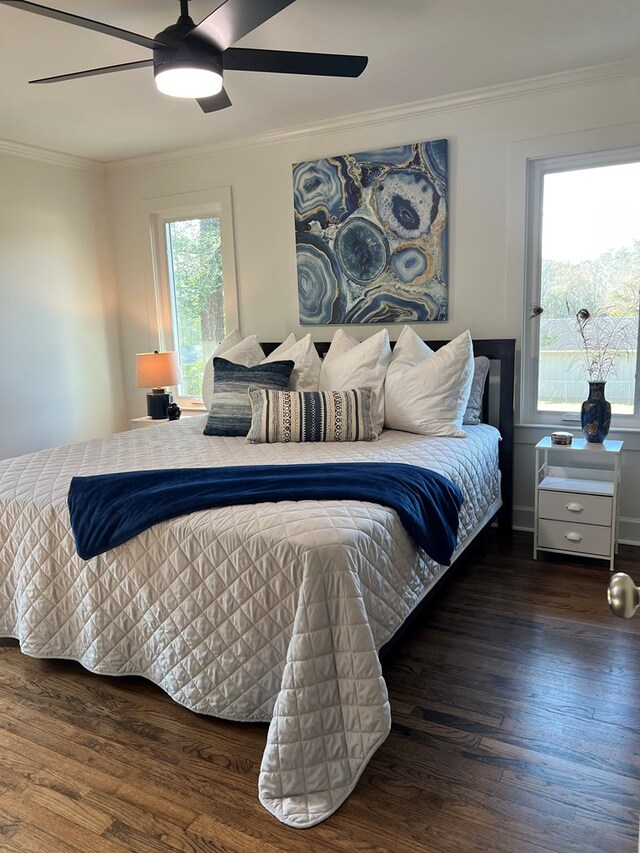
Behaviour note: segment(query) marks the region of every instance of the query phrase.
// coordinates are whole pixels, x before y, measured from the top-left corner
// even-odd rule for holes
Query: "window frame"
[[[166,225],[175,221],[219,217],[220,223],[225,325],[227,332],[239,327],[239,321],[231,187],[225,186],[207,190],[147,200],[142,205],[145,227],[149,238],[151,278],[150,286],[149,327],[151,339],[157,339],[159,350],[177,350],[178,342],[172,276],[168,263],[169,256],[166,235]],[[187,397],[179,395],[178,399],[194,408],[205,408],[201,397]]]
[[[527,158],[526,197],[525,274],[520,406],[521,423],[542,426],[580,426],[580,413],[544,412],[537,408],[539,365],[540,315],[532,317],[532,309],[540,303],[542,256],[542,228],[544,193],[544,177],[549,174],[640,162],[640,147],[622,149]],[[636,362],[636,380],[634,392],[634,415],[618,414],[612,414],[612,429],[640,429],[640,417],[640,327],[639,323]],[[587,389],[585,376],[585,399]]]

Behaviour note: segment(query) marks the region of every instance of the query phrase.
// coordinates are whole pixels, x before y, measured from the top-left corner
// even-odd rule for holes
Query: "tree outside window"
[[[174,332],[183,374],[182,395],[200,397],[202,378],[205,364],[225,336],[225,318],[220,221],[220,217],[204,217],[192,219],[171,221],[166,224],[166,240],[174,319]]]

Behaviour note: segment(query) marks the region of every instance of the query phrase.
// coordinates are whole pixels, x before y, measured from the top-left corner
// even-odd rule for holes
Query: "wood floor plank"
[[[56,838],[41,827],[30,824],[25,824],[10,838],[10,846],[6,848],[13,853],[86,853],[86,847],[77,847],[68,842]],[[87,838],[85,843],[89,843],[91,839]]]
[[[76,761],[70,761],[58,751],[45,748],[24,737],[19,737],[8,731],[0,729],[0,766],[9,769],[14,773],[18,773],[31,782],[42,787],[47,787],[78,799],[83,795],[94,789],[109,791],[117,787],[119,781],[104,773],[99,773]]]
[[[551,803],[563,803],[574,808],[574,815],[582,808],[594,817],[599,817],[613,826],[619,823],[627,825],[633,821],[633,816],[637,809],[636,799],[632,796],[622,803],[612,797],[608,789],[600,785],[586,784],[576,777],[575,772],[568,769],[560,770],[537,767],[534,772],[531,767],[524,767],[519,770],[504,770],[503,783],[513,789],[533,794]]]
[[[96,792],[83,797],[81,802],[87,808],[104,814],[107,819],[106,824],[102,832],[108,839],[112,825],[116,822],[140,833],[146,837],[153,840],[161,847],[161,839],[164,834],[176,836],[183,833],[186,828],[195,818],[196,814],[186,811],[177,818],[175,811],[172,815],[163,812],[164,800],[160,799],[152,803],[140,803],[140,797],[129,798],[127,790],[121,790],[119,795]]]
[[[591,721],[593,728],[590,733],[584,724],[578,735],[573,728],[567,727],[566,723],[557,723],[555,727],[550,725],[546,718],[532,714],[527,717],[521,716],[517,719],[507,715],[504,719],[501,729],[502,736],[519,743],[528,743],[532,748],[550,751],[569,760],[577,761],[581,766],[585,764],[605,770],[609,770],[617,775],[625,775],[633,779],[640,775],[640,755],[629,748],[630,744],[621,743],[618,738],[612,738],[604,743],[598,741],[596,733],[598,720]]]
[[[480,712],[488,716],[497,716],[516,710],[528,711],[533,705],[528,697],[519,693],[498,695],[490,690],[483,690],[471,686],[466,678],[458,684],[452,678],[446,684],[431,676],[430,672],[425,675],[409,672],[406,667],[401,664],[388,686],[391,691],[406,701],[412,697],[418,706],[456,709],[463,715],[467,712],[471,713]],[[583,696],[574,702],[563,701],[550,691],[536,701],[534,707],[552,714],[559,714],[572,719],[592,719],[595,713],[594,708],[588,697]]]
[[[206,814],[199,815],[187,829],[187,837],[195,838],[212,843],[224,840],[225,848],[242,851],[252,844],[260,844],[260,849],[266,853],[284,853],[284,850],[291,851],[301,848],[290,846],[283,849],[279,843],[273,843],[267,839],[255,837],[246,818],[241,817],[235,821],[233,812],[224,823],[219,820],[214,820]]]
[[[52,849],[59,844],[70,844],[80,850],[89,850],[93,853],[126,853],[126,847],[111,842],[101,836],[99,831],[100,827],[89,828],[69,819],[50,807],[46,807],[39,801],[38,806],[39,821],[52,839],[50,843]],[[0,802],[5,809],[19,820],[29,825],[33,815],[33,802],[30,791],[20,790],[15,790],[1,797]],[[0,850],[4,849],[0,838]]]
[[[561,798],[552,799],[547,796],[542,796],[537,790],[524,790],[505,781],[504,771],[499,783],[491,786],[457,780],[448,782],[445,788],[439,775],[433,775],[429,778],[421,776],[419,781],[410,786],[403,782],[389,781],[394,771],[395,763],[381,768],[377,775],[377,782],[381,789],[389,793],[389,799],[407,800],[416,810],[423,809],[432,816],[450,801],[469,803],[481,807],[488,817],[507,814],[510,818],[537,823],[542,817],[557,817],[569,822],[574,820],[576,812],[576,803],[566,803]],[[403,794],[400,786],[404,786],[411,794]],[[409,812],[411,820],[415,820],[413,813]],[[372,780],[367,779],[370,784],[374,784]]]
[[[393,732],[370,762],[352,796],[331,819],[303,833],[284,827],[263,809],[257,799],[258,772],[266,738],[266,726],[234,724],[192,714],[142,678],[110,679],[90,674],[73,662],[42,661],[24,657],[14,641],[0,641],[0,852],[5,853],[334,853],[637,853],[640,788],[640,620],[615,620],[606,607],[607,570],[597,563],[555,556],[533,561],[530,537],[522,533],[505,540],[492,533],[487,552],[456,572],[383,667],[392,706]],[[622,547],[616,567],[640,578],[640,549]]]
[[[509,739],[498,740],[491,738],[483,738],[482,748],[505,769],[526,766],[531,768],[534,773],[540,770],[563,773],[569,778],[573,775],[576,779],[575,786],[582,786],[587,790],[595,790],[606,788],[608,799],[630,805],[636,797],[640,796],[640,779],[628,777],[600,767],[587,760],[588,756],[583,753],[581,762],[576,754],[560,754],[550,743],[527,744]]]
[[[11,814],[2,807],[2,802],[0,799],[0,849],[4,850],[9,841],[21,827],[23,823],[22,819],[14,814]],[[4,787],[2,794],[6,794],[9,789]]]

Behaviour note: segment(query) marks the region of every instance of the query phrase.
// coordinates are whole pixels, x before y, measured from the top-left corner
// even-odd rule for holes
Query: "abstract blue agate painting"
[[[293,181],[300,323],[303,325],[428,322],[448,320],[448,142],[443,139],[363,152],[293,164]]]

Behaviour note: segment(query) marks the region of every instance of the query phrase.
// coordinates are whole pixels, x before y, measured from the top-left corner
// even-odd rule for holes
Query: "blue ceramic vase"
[[[604,397],[605,381],[589,381],[589,397],[582,403],[581,412],[581,424],[586,441],[590,443],[603,443],[609,431],[611,423],[611,405]]]

